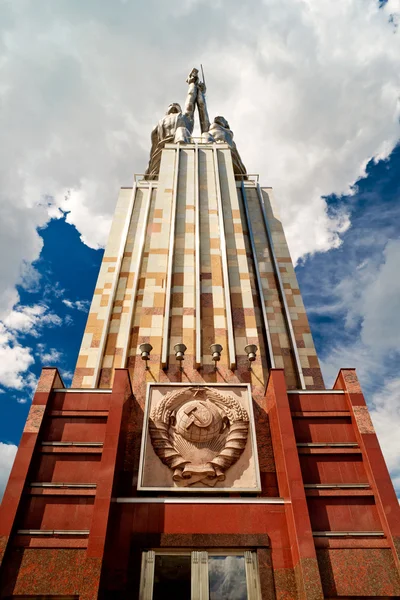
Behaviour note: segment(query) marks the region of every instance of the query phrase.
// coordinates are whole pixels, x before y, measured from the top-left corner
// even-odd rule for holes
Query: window
[[[142,553],[142,568],[140,590],[140,600],[197,600],[261,600],[256,553],[251,551],[202,551],[182,552],[150,550]]]

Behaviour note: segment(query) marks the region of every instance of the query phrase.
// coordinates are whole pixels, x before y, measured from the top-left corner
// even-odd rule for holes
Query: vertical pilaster
[[[267,309],[264,296],[261,275],[256,251],[255,240],[252,226],[250,216],[246,192],[244,181],[242,179],[241,186],[241,191],[247,227],[253,262],[258,293],[259,302],[261,310],[262,320],[268,354],[268,361],[271,368],[275,368],[275,361],[272,344],[271,335],[267,314]]]
[[[399,504],[375,431],[356,373],[354,369],[341,369],[335,382],[334,389],[343,389],[355,429],[357,440],[363,454],[364,464],[370,485],[374,492],[376,505],[383,530],[390,544],[395,562],[400,575],[400,513]]]
[[[227,348],[228,344],[227,333],[227,325],[224,301],[224,293],[221,255],[220,250],[220,234],[213,150],[208,146],[204,145],[199,148],[199,196],[200,218],[200,235],[201,239],[200,252],[201,271],[200,276],[202,344],[202,358],[203,364],[210,364],[210,344],[217,343],[222,345],[224,349],[220,363],[221,367],[228,367],[228,359]]]
[[[146,374],[152,381],[160,375],[163,334],[165,322],[169,260],[169,254],[172,222],[175,217],[174,204],[174,185],[176,177],[176,155],[177,151],[175,147],[163,149],[161,165],[157,186],[154,192],[149,217],[135,307],[133,315],[128,363],[135,391],[142,389],[146,381]],[[144,342],[149,342],[153,347],[151,354],[151,375],[144,372],[144,365],[138,351],[138,346]]]
[[[97,484],[96,493],[86,555],[87,560],[96,560],[101,563],[103,562],[106,540],[109,524],[112,497],[118,480],[118,475],[122,470],[129,413],[129,400],[132,394],[129,378],[128,371],[124,369],[117,369],[115,373],[113,387],[110,399],[107,423]],[[97,584],[100,585],[100,577]]]
[[[218,148],[213,147],[214,167],[216,186],[216,192],[219,222],[220,242],[220,247],[222,267],[225,307],[227,329],[228,343],[229,369],[234,370],[236,366],[236,352],[233,328],[232,308],[230,294],[230,287],[227,252],[227,242],[225,232],[224,216],[221,192],[219,154]]]
[[[132,215],[136,194],[136,185],[131,188],[125,188],[121,189],[108,240],[95,289],[79,354],[72,384],[73,387],[97,387],[107,342],[114,303],[120,281],[120,274],[125,255],[125,247],[129,228],[131,225]]]
[[[310,389],[324,389],[324,384],[315,347],[298,283],[280,217],[274,199],[272,188],[262,188],[258,187],[258,195],[261,204],[271,252],[271,261],[274,266],[275,285],[279,297],[280,321],[285,327],[285,337],[279,335],[275,342],[279,342],[282,349],[285,366],[285,374],[290,388],[290,382],[288,376],[290,368],[294,368],[300,387]],[[286,347],[290,348],[291,360],[291,367],[286,357],[287,353]]]
[[[169,239],[167,271],[164,314],[163,333],[161,359],[162,368],[165,368],[168,363],[168,353],[170,328],[171,306],[172,282],[174,257],[175,241],[176,213],[178,188],[179,168],[180,148],[178,146],[175,152],[174,181],[173,180],[172,198],[171,215]]]
[[[44,368],[41,374],[28,416],[22,435],[18,449],[0,508],[0,567],[2,562],[22,498],[33,456],[41,429],[47,405],[53,389],[57,387],[64,387],[57,370],[53,368]]]
[[[279,495],[287,500],[285,504],[288,531],[291,544],[291,551],[300,600],[320,600],[324,598],[317,560],[299,460],[283,370],[274,369],[270,371],[270,376],[267,388],[267,408],[269,417],[279,489]]]
[[[136,300],[146,239],[148,227],[149,214],[153,197],[153,184],[149,182],[148,190],[146,190],[146,200],[143,212],[143,221],[141,225],[141,231],[137,243],[133,243],[136,253],[132,253],[132,265],[128,277],[129,280],[133,274],[133,279],[131,288],[127,288],[127,292],[124,296],[124,300],[122,300],[122,312],[128,315],[125,321],[121,320],[122,338],[120,345],[117,346],[122,353],[118,352],[122,357],[119,365],[115,365],[124,368],[127,366],[127,361],[129,354],[133,320],[136,304]]]
[[[171,309],[170,320],[170,336],[168,354],[168,364],[173,368],[176,364],[174,346],[183,342],[187,347],[185,364],[192,366],[195,360],[196,342],[196,323],[195,319],[196,305],[196,291],[195,228],[195,211],[196,207],[195,188],[195,148],[181,148],[180,153],[179,168],[177,190],[174,257],[172,267]]]
[[[200,367],[202,362],[201,357],[202,334],[201,329],[201,264],[200,257],[201,253],[200,246],[201,235],[200,228],[200,201],[199,178],[199,155],[198,146],[196,145],[194,157],[194,191],[195,213],[195,323],[196,331],[195,354],[195,364],[196,368]]]

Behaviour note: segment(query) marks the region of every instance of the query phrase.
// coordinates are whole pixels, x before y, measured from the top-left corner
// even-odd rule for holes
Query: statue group
[[[233,134],[226,119],[219,115],[210,123],[205,97],[206,91],[205,83],[200,81],[198,69],[193,68],[186,81],[188,85],[188,91],[183,112],[178,102],[170,104],[165,115],[154,128],[151,135],[151,148],[149,165],[145,175],[149,179],[153,179],[158,175],[160,166],[162,150],[167,143],[191,143],[194,126],[194,116],[196,105],[199,113],[202,143],[224,143],[230,146],[232,153],[233,165],[235,174],[244,176],[246,171],[233,140]]]

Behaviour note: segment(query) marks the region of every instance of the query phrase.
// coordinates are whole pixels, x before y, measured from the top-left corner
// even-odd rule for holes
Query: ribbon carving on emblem
[[[213,487],[217,482],[225,480],[225,473],[239,458],[246,447],[249,425],[249,416],[238,400],[213,388],[205,387],[189,387],[168,393],[153,409],[150,414],[149,431],[152,444],[155,452],[162,462],[172,470],[172,477],[176,484],[185,487],[200,483]]]

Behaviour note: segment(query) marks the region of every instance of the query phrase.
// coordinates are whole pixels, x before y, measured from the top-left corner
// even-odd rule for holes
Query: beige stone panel
[[[300,361],[302,369],[303,368],[309,368],[310,366],[309,362],[308,357],[303,355],[304,356],[300,356]]]
[[[88,356],[83,354],[80,354],[78,357],[76,365],[76,368],[83,368],[87,366]]]
[[[91,376],[83,376],[82,381],[82,388],[90,388],[92,385],[92,381],[93,377]],[[72,387],[74,387],[73,383],[72,382]]]
[[[212,318],[216,311],[220,311],[223,315],[225,306],[223,291],[220,239],[215,178],[214,169],[213,152],[212,148],[201,147],[199,151],[199,191],[200,213],[200,259],[202,276],[200,284],[201,295],[202,337],[202,359],[204,364],[209,364],[210,360],[209,353],[209,347],[212,342],[220,343],[227,350],[226,323],[224,317],[224,335],[217,335],[217,329]],[[220,364],[227,365],[227,352],[224,352]]]
[[[109,355],[104,357],[103,362],[102,368],[111,368],[113,367],[114,359],[114,355]]]
[[[137,331],[132,340],[134,342],[129,351],[129,356],[135,356],[138,351],[138,345],[154,335],[154,330],[158,333],[162,327],[163,321],[163,315],[146,315],[142,313],[143,310],[153,308],[163,308],[165,300],[165,285],[167,273],[167,259],[169,238],[175,159],[176,149],[163,149],[158,184],[153,193],[151,210],[149,216],[149,223],[148,234],[145,239],[144,256],[140,276],[140,288],[142,292],[138,297],[133,319]],[[151,227],[155,217],[162,220],[160,229]],[[150,342],[153,346],[153,353],[160,354],[160,348],[155,349],[155,341],[152,337]],[[153,316],[159,317],[155,323],[157,327],[153,325]]]
[[[194,307],[195,303],[194,273],[195,269],[195,260],[194,249],[195,245],[194,224],[194,212],[193,208],[195,204],[194,173],[195,149],[181,149],[178,180],[174,251],[172,296],[171,301],[172,307],[180,307],[182,316],[184,307]],[[193,340],[194,318],[188,314],[177,320],[169,345],[169,361],[173,363],[175,359],[175,352],[173,346],[177,343],[183,342],[187,347],[187,353],[192,352]],[[182,285],[174,285],[174,279],[181,284]]]
[[[309,348],[305,348],[307,356],[309,357],[312,356],[317,356],[317,353],[315,347],[311,347]]]
[[[217,328],[225,328],[226,326],[226,320],[224,315],[215,315],[214,313],[214,327]]]
[[[252,338],[254,338],[258,337],[258,333],[257,328],[246,327],[246,333],[247,337]]]
[[[98,351],[97,347],[96,349],[89,349],[87,356],[86,367],[90,368],[94,368],[96,366]]]
[[[303,340],[305,345],[315,350],[305,311],[296,276],[293,264],[290,259],[290,255],[274,197],[272,189],[263,189],[262,191],[267,213],[270,223],[275,248],[278,260],[281,266],[281,274],[283,282],[290,285],[291,290],[285,289],[285,293],[289,304],[293,302],[296,307],[296,311],[290,311],[292,322],[296,337],[296,339],[301,339],[299,332],[303,333],[305,327],[309,328],[304,335],[308,337]],[[293,295],[289,294],[293,290]],[[315,369],[315,362],[313,366]]]
[[[311,333],[303,333],[303,340],[305,344],[306,348],[314,348],[314,346],[313,339]]]
[[[114,215],[108,240],[105,250],[96,286],[96,289],[100,290],[111,289],[114,279],[117,275],[116,271],[109,271],[109,268],[115,266],[120,248],[122,235],[126,220],[126,216],[132,196],[132,189],[121,189],[119,195]],[[93,325],[91,325],[91,316],[96,315],[97,319],[96,333],[101,336],[99,329],[100,320],[104,320],[100,327],[106,327],[105,319],[108,313],[108,306],[104,306],[104,310],[99,310],[99,301],[99,297],[96,293],[93,298],[88,318],[88,323],[85,331],[89,332]],[[93,357],[97,357],[100,349],[96,348],[89,349],[85,347],[86,341],[84,336],[79,354],[88,354],[88,361],[93,361]],[[82,381],[84,385],[90,387],[93,383],[93,378],[85,375]],[[100,298],[104,299],[104,293]]]

